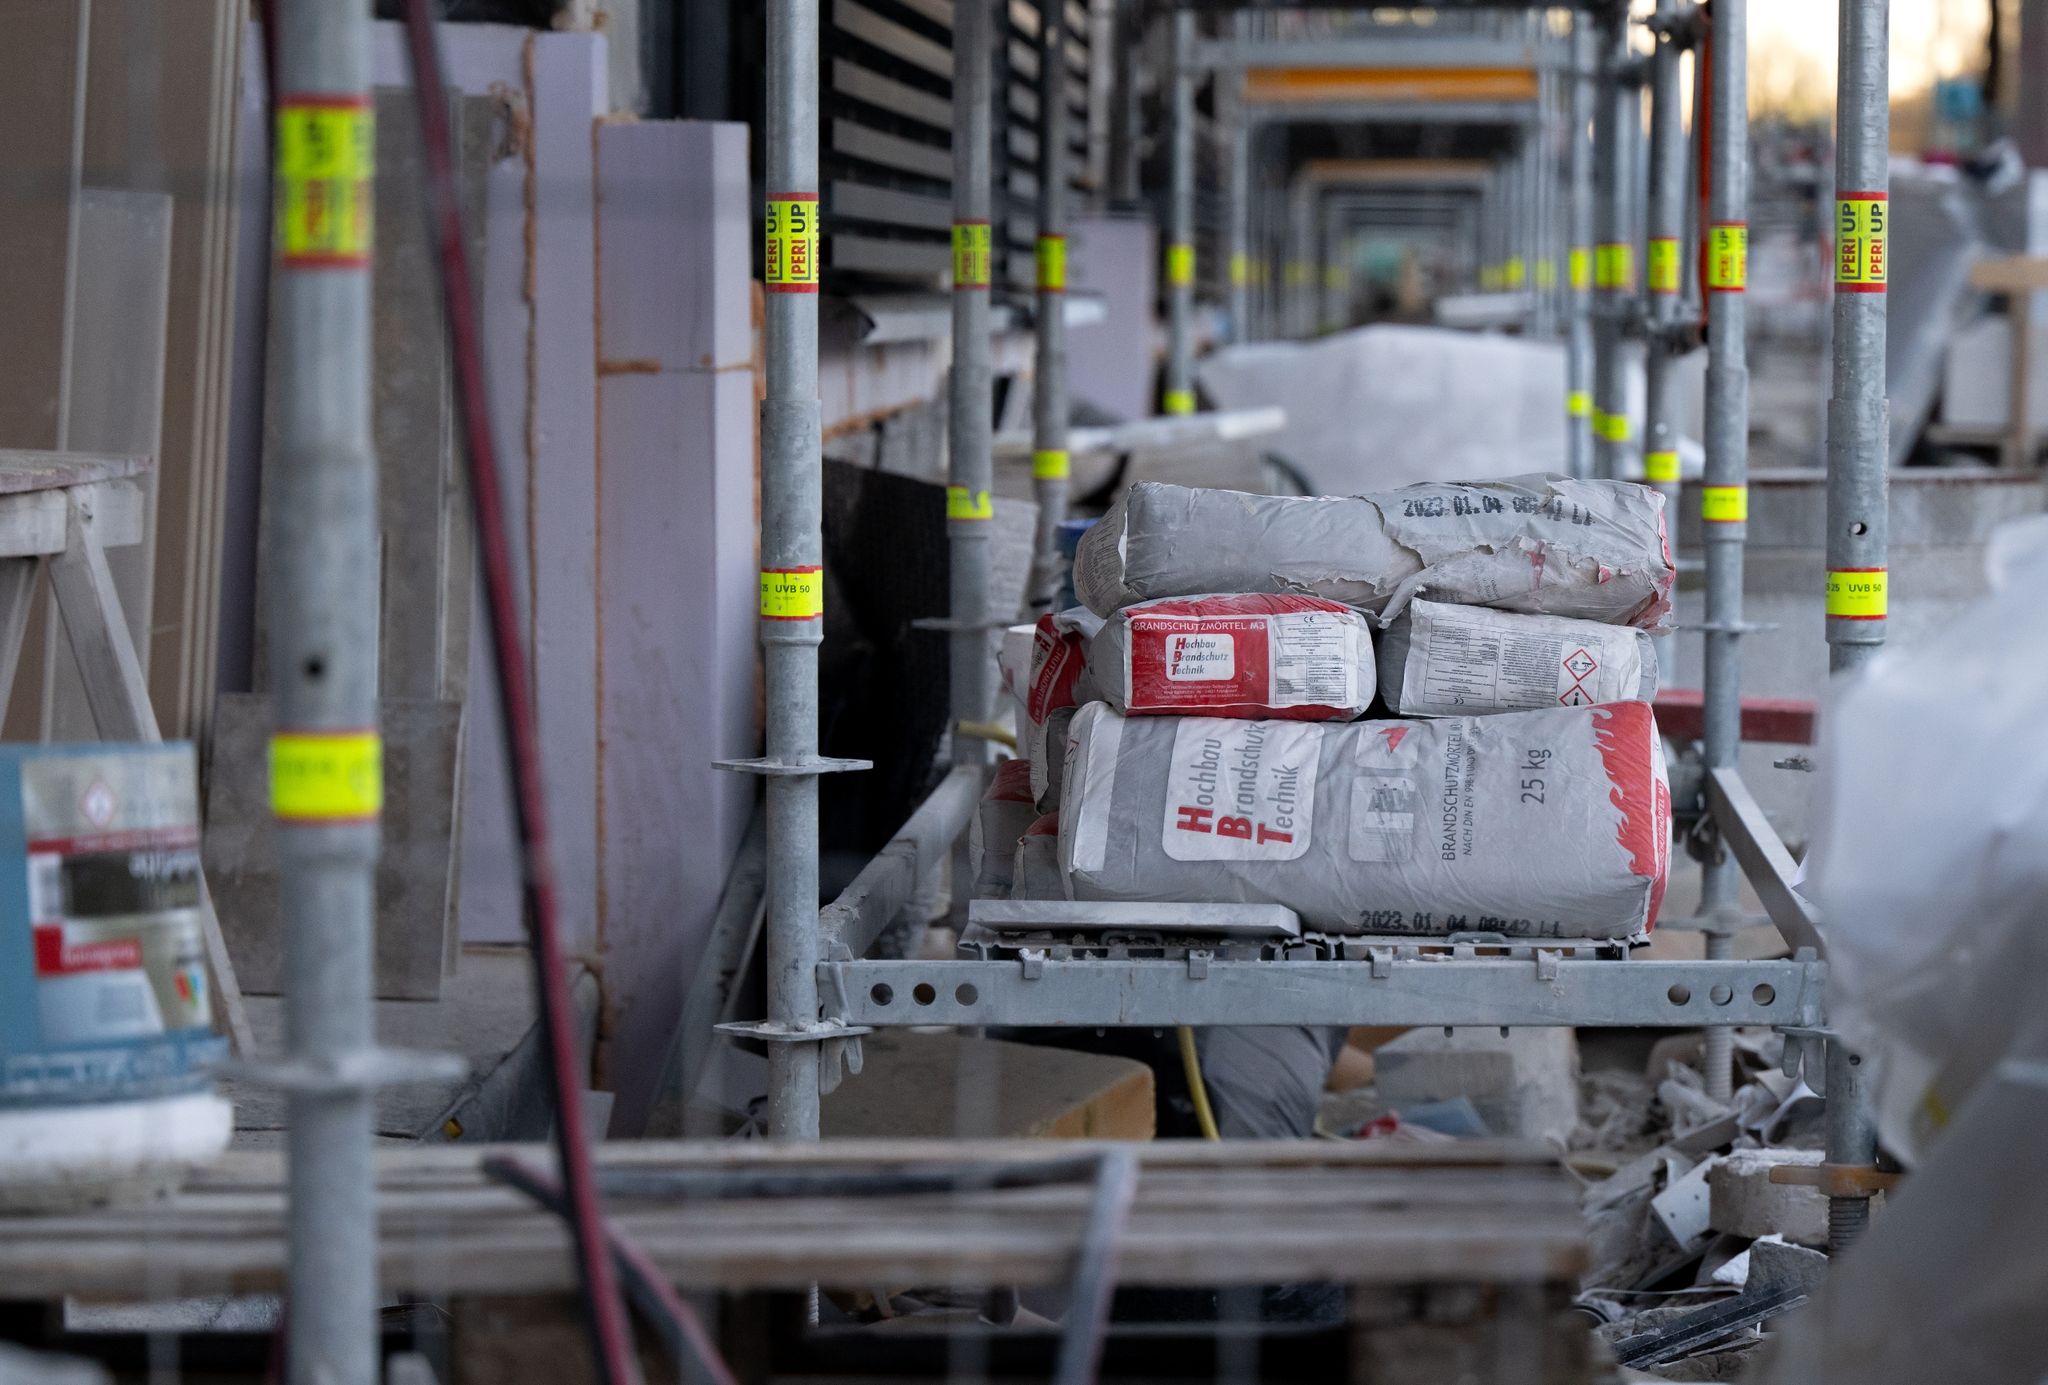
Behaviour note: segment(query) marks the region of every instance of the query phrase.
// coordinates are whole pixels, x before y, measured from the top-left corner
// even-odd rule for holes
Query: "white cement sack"
[[[1035,628],[1027,684],[1024,691],[1021,748],[1031,767],[1031,784],[1041,812],[1050,811],[1057,806],[1057,786],[1061,775],[1066,747],[1065,733],[1084,673],[1087,639],[1101,628],[1102,620],[1081,607],[1040,617]],[[1050,725],[1054,714],[1065,712],[1056,731]]]
[[[1339,933],[1441,934],[1471,931],[1546,937],[1635,937],[1653,924],[1669,867],[1670,801],[1660,740],[1648,705],[1633,703],[1435,720],[1329,724],[1201,718],[1122,718],[1102,703],[1082,707],[1073,726],[1059,852],[1070,896],[1077,899],[1276,903],[1295,909],[1309,927]]]
[[[1532,474],[1501,481],[1423,484],[1360,497],[1278,497],[1150,483],[1134,484],[1081,540],[1074,568],[1078,595],[1098,615],[1156,598],[1215,592],[1294,592],[1326,597],[1391,620],[1414,597],[1661,629],[1674,577],[1660,493],[1636,484]]]
[[[1066,898],[1060,867],[1058,828],[1059,820],[1057,814],[1047,814],[1033,821],[1016,844],[1012,872],[1011,898],[1023,900],[1056,900]]]
[[[1010,893],[1016,843],[1038,815],[1032,797],[1030,763],[1021,759],[1010,759],[998,766],[971,822],[969,837],[969,862],[975,874],[974,898],[1006,898]]]
[[[1416,600],[1382,632],[1377,681],[1389,712],[1402,716],[1447,716],[1655,699],[1658,671],[1653,639],[1642,630],[1583,621]]]
[[[1327,599],[1294,595],[1246,594],[1163,599],[1125,607],[1107,619],[1086,646],[1086,668],[1075,701],[1102,700],[1126,714],[1166,714],[1314,720],[1350,720],[1364,713],[1374,694],[1374,654],[1368,622],[1353,609]]]
[[[1073,704],[1052,710],[1034,736],[1034,754],[1031,760],[1031,784],[1035,807],[1043,814],[1057,811],[1061,802],[1069,749],[1070,729],[1077,710]]]

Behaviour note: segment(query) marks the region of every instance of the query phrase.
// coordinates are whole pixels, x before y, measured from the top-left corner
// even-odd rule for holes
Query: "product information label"
[[[1236,706],[1353,708],[1359,704],[1357,669],[1362,631],[1335,613],[1309,611],[1267,616],[1180,616],[1141,614],[1130,618],[1127,673],[1128,707],[1132,712],[1155,712]]]
[[[953,281],[955,289],[988,289],[991,281],[991,228],[987,221],[955,222],[952,227],[952,265]]]
[[[1192,244],[1174,244],[1168,247],[1167,256],[1168,284],[1177,287],[1190,286],[1194,283],[1195,265],[1195,250]]]
[[[1845,569],[1829,571],[1826,578],[1825,613],[1830,618],[1873,620],[1886,618],[1888,599],[1888,572],[1884,569]]]
[[[380,738],[375,731],[279,732],[270,741],[270,780],[273,815],[281,822],[313,825],[374,821],[381,811],[383,758]]]
[[[1063,450],[1035,450],[1033,454],[1032,471],[1035,480],[1054,480],[1067,478],[1070,473],[1070,454]]]
[[[947,486],[947,519],[957,521],[984,521],[993,518],[993,510],[990,492],[986,489],[972,490],[963,486]]]
[[[818,618],[824,613],[822,570],[816,567],[784,570],[760,570],[760,613],[763,618],[781,620],[806,620]]]
[[[282,264],[291,268],[358,268],[368,265],[373,222],[374,117],[366,99],[357,97],[296,97],[281,101],[277,114],[275,158],[276,238]]]
[[[1653,484],[1666,484],[1678,482],[1681,477],[1679,454],[1675,451],[1648,451],[1644,456],[1645,480]]]
[[[1161,840],[1166,857],[1179,861],[1289,861],[1304,855],[1310,843],[1322,728],[1313,723],[1186,718],[1176,724]]]
[[[1701,491],[1702,503],[1702,519],[1708,522],[1721,523],[1745,522],[1747,517],[1747,486],[1704,486]]]
[[[1835,285],[1839,292],[1885,292],[1888,280],[1888,197],[1881,192],[1851,192],[1837,198]]]
[[[815,193],[787,193],[771,196],[766,203],[764,277],[767,291],[781,293],[815,293],[818,289],[818,207]]]
[[[1625,631],[1583,630],[1568,636],[1516,624],[1520,618],[1466,614],[1432,605],[1427,619],[1416,620],[1405,669],[1401,705],[1406,714],[1453,715],[1469,711],[1577,706],[1636,697],[1643,672],[1637,640]]]
[[[196,789],[189,750],[136,751],[27,760],[21,767],[30,931],[37,1027],[44,1043],[55,1046],[139,1040],[207,1026],[212,1016],[200,932],[201,879]]]
[[[1049,292],[1064,292],[1067,287],[1067,244],[1064,235],[1043,235],[1037,238],[1035,250],[1036,258],[1037,286],[1039,290]]]
[[[1595,263],[1595,287],[1607,291],[1624,291],[1634,288],[1633,248],[1625,243],[1609,243],[1598,246]]]
[[[1653,293],[1674,294],[1679,290],[1680,274],[1679,268],[1680,246],[1678,240],[1670,238],[1656,238],[1649,241],[1646,271],[1648,288]]]
[[[1706,271],[1707,286],[1710,291],[1725,292],[1741,292],[1746,289],[1747,269],[1748,229],[1745,223],[1721,223],[1709,228]]]

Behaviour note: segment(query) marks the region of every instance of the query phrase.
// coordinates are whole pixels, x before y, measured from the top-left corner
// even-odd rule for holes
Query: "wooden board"
[[[1141,1143],[1139,1187],[1122,1245],[1121,1282],[1149,1285],[1334,1281],[1357,1285],[1431,1282],[1554,1283],[1576,1277],[1585,1259],[1576,1183],[1540,1146],[1474,1142],[1428,1147],[1306,1142]],[[803,1198],[662,1205],[613,1199],[607,1211],[680,1287],[731,1291],[888,1283],[1061,1284],[1070,1276],[1092,1189],[1078,1184],[918,1197]],[[277,1151],[238,1151],[164,1201],[74,1215],[0,1218],[0,1281],[17,1300],[76,1294],[137,1297],[276,1290],[285,1268],[285,1167]],[[568,1293],[576,1280],[564,1226],[478,1173],[479,1148],[380,1149],[380,1289],[389,1295]],[[803,1164],[866,1169],[978,1160],[1034,1161],[1048,1156],[1043,1142],[832,1142],[818,1144],[639,1142],[601,1147],[599,1165],[681,1170]],[[543,1146],[515,1151],[542,1167],[553,1159]]]
[[[829,1139],[853,1137],[946,1137],[1151,1139],[1155,1133],[1154,1082],[1150,1067],[1131,1059],[1023,1044],[947,1030],[920,1031],[881,1030],[865,1038],[862,1074],[846,1081],[821,1104],[822,1134]]]

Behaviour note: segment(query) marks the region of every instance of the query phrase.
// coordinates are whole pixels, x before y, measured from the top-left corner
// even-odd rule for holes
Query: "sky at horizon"
[[[1752,106],[1799,116],[1823,116],[1833,111],[1838,0],[1752,0],[1749,9]],[[1978,73],[1983,66],[1988,22],[1988,0],[1892,0],[1890,37],[1891,89],[1894,101],[1923,94],[1937,78]]]

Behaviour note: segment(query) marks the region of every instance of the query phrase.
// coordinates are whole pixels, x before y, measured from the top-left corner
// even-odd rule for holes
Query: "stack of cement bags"
[[[1009,872],[1014,897],[1282,903],[1316,930],[1339,933],[1635,938],[1654,923],[1669,860],[1669,791],[1651,707],[1657,672],[1649,632],[1661,627],[1674,577],[1659,494],[1637,485],[1536,476],[1467,484],[1430,483],[1358,498],[1281,498],[1141,483],[1089,532],[1076,558],[1076,587],[1086,607],[1042,618],[1013,683],[1023,707],[1034,819],[1021,837]]]

